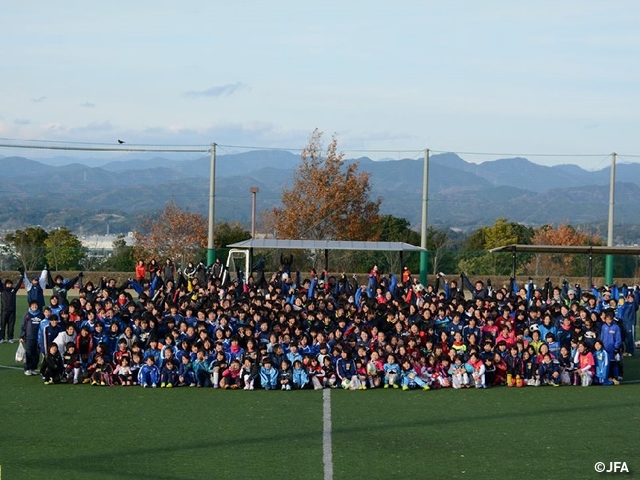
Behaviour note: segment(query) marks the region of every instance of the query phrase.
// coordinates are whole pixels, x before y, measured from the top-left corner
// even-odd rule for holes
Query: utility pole
[[[214,238],[215,212],[215,177],[216,155],[216,143],[211,143],[210,176],[209,201],[208,238],[207,259],[207,265],[214,265],[216,257]]]
[[[256,204],[257,194],[259,191],[259,187],[250,187],[250,191],[252,195],[252,202],[251,225],[251,238],[255,240],[256,228]],[[249,266],[251,270],[253,266],[254,262],[254,254],[253,248],[249,248]],[[252,275],[252,271],[246,272],[248,276]]]
[[[257,194],[259,191],[259,187],[250,187],[250,192],[252,195],[252,205],[251,228],[251,234],[252,238],[255,238],[256,228],[256,202]]]
[[[614,211],[615,195],[616,164],[616,159],[617,155],[614,151],[612,154],[612,159],[610,181],[609,211],[608,218],[608,225],[607,246],[613,246]],[[605,284],[610,286],[613,282],[614,258],[612,254],[606,254],[605,273]]]
[[[427,244],[427,228],[428,206],[428,188],[429,166],[429,149],[424,149],[424,156],[423,181],[422,209],[421,228],[421,247],[425,250],[420,252],[420,282],[426,286],[427,280],[428,257]]]

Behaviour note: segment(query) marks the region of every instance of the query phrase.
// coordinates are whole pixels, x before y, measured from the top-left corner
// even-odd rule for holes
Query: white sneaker
[[[4,343],[6,341],[4,339],[0,339],[0,344]]]
[[[13,344],[17,341],[13,339],[11,339],[7,341],[11,344]]]
[[[32,376],[33,375],[31,371],[29,370],[25,370],[24,373],[24,375],[28,376]]]
[[[286,386],[286,390],[291,390],[291,386],[287,384]]]
[[[286,390],[286,386],[284,385],[282,385],[281,390]]]
[[[35,370],[31,370],[31,375],[39,375],[39,371],[34,369]]]

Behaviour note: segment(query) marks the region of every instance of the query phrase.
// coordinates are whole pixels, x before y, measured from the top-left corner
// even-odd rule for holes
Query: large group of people
[[[479,280],[473,282],[464,274],[452,278],[439,273],[432,284],[422,285],[405,266],[399,275],[381,273],[375,265],[366,277],[311,271],[306,276],[292,270],[290,259],[271,275],[265,275],[261,261],[254,276],[228,272],[219,259],[211,266],[191,263],[181,271],[168,259],[163,266],[154,261],[150,270],[140,261],[134,277],[119,285],[112,278],[85,282],[82,271],[73,279],[53,278],[47,267],[39,277],[28,278],[24,271],[17,283],[7,279],[2,285],[2,339],[13,339],[13,325],[5,314],[15,309],[15,293],[22,283],[26,286],[29,308],[22,321],[19,340],[26,350],[25,375],[41,377],[46,384],[61,383],[169,388],[182,387],[285,390],[336,388],[363,390],[374,388],[403,389],[471,388],[578,385],[616,385],[623,379],[624,357],[635,355],[635,328],[640,296],[640,286],[614,285],[584,288],[564,282],[554,286],[548,278],[540,287],[530,279],[519,284],[514,278],[501,287]],[[78,283],[78,297],[66,294]],[[45,302],[45,290],[53,291]]]

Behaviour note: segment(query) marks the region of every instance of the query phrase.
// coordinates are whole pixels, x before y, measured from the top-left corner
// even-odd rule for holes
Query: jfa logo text
[[[627,466],[626,462],[619,462],[609,462],[608,469],[604,462],[599,462],[595,464],[595,471],[602,473],[629,473],[629,470]]]

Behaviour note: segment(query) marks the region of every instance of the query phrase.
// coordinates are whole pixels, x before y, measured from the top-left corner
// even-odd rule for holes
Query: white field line
[[[330,389],[323,389],[323,454],[324,476],[324,480],[333,480],[332,444],[332,432],[331,409]]]
[[[23,367],[19,367],[11,366],[0,365],[0,368],[10,369],[17,370],[24,370],[24,368]]]

